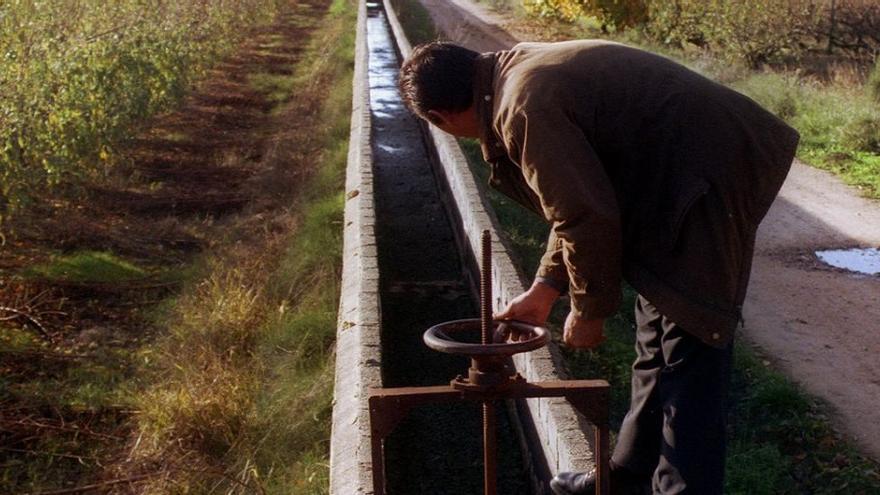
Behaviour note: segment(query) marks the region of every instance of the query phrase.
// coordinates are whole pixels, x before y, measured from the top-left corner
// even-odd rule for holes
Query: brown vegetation
[[[870,58],[880,51],[880,5],[874,0],[824,0],[824,12],[817,30],[817,36],[820,40],[827,39],[827,50],[830,52],[836,49],[860,58]]]

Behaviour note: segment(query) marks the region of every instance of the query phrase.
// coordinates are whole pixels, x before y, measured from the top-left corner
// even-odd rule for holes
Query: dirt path
[[[864,199],[834,176],[796,161],[779,197],[760,228],[751,284],[745,310],[745,337],[764,351],[770,361],[812,394],[829,402],[837,413],[834,422],[871,456],[880,460],[880,339],[880,276],[860,276],[824,266],[813,253],[818,249],[880,246],[880,203]],[[512,23],[498,14],[468,0],[419,0],[427,9],[436,25],[452,39],[479,51],[490,51],[502,49],[531,36],[525,32],[510,33],[499,26],[511,27]]]

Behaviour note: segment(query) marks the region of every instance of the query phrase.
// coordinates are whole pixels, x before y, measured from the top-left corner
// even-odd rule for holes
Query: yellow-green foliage
[[[555,17],[571,21],[583,15],[596,17],[604,26],[616,28],[630,27],[644,22],[647,16],[647,0],[523,0],[523,5],[528,11],[542,16]]]
[[[747,62],[753,68],[763,63],[772,62],[781,57],[796,55],[802,51],[807,37],[812,35],[821,21],[823,13],[818,2],[811,0],[655,0],[650,2],[647,29],[653,36],[664,43],[678,45],[689,43],[707,48],[713,52]]]
[[[186,0],[171,2],[159,0],[74,0],[61,2],[53,0],[12,0],[0,2],[0,218],[28,198],[29,192],[77,176],[100,170],[121,138],[126,137],[135,122],[164,108],[181,97],[185,88],[205,67],[247,33],[243,27],[269,19],[276,11],[275,0]]]
[[[825,16],[824,1],[809,0],[522,0],[527,11],[540,16],[554,17],[570,21],[586,16],[597,18],[604,28],[617,29],[642,26],[656,39],[664,43],[680,46],[686,43],[694,44],[720,54],[745,61],[752,66],[774,61],[781,57],[800,54],[807,42],[815,42]]]
[[[523,0],[523,4],[528,12],[544,17],[555,17],[567,20],[573,20],[583,14],[582,4],[574,0]]]

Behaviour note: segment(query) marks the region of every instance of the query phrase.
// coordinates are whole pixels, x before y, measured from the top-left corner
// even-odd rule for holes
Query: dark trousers
[[[637,339],[636,346],[637,357],[633,365],[631,406],[623,422],[612,458],[612,463],[640,476],[650,485],[654,494],[687,494],[710,495],[722,493],[724,469],[727,403],[732,357],[732,344],[724,349],[712,348],[686,332],[662,315],[649,301],[640,296],[636,300]]]

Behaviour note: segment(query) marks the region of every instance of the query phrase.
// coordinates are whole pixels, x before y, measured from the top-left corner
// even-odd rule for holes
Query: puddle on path
[[[816,256],[823,262],[831,266],[866,275],[876,275],[880,274],[880,249],[876,248],[852,248],[854,249],[830,250],[816,251]]]

